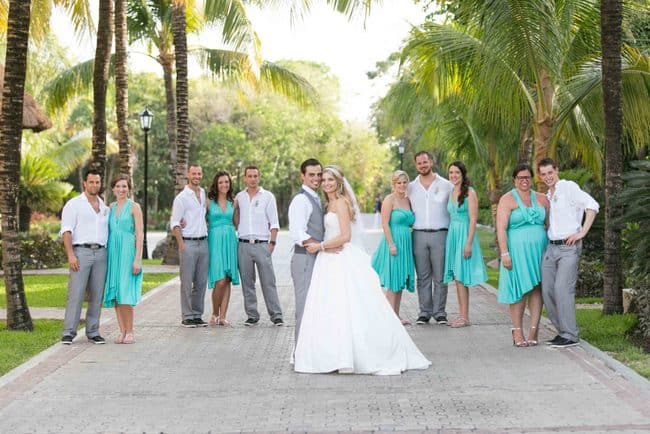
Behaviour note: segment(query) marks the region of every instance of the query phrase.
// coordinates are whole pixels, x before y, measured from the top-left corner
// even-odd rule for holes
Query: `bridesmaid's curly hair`
[[[467,175],[467,170],[463,162],[459,161],[453,161],[448,167],[448,169],[453,166],[459,169],[462,176],[462,180],[460,188],[460,192],[458,198],[458,206],[460,207],[464,202],[466,197],[468,196],[469,188],[471,186],[471,182]]]
[[[218,171],[215,175],[210,186],[208,194],[208,198],[213,200],[216,202],[218,199],[219,190],[218,192],[218,182],[219,178],[225,176],[228,178],[230,186],[228,192],[226,193],[226,197],[228,201],[232,202],[234,201],[233,192],[233,186],[232,179],[230,175],[227,171]]]

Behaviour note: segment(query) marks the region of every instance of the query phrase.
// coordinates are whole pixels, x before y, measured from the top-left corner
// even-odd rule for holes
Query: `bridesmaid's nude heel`
[[[124,338],[122,342],[124,344],[133,344],[135,343],[135,339],[133,333],[131,332],[124,334]]]
[[[538,344],[538,340],[536,339],[530,339],[526,341],[528,346],[537,346]],[[532,336],[533,336],[533,330],[535,331],[535,335],[537,335],[538,331],[537,332],[538,327],[536,326],[531,326],[530,328],[529,337]]]
[[[523,330],[519,327],[515,328],[511,328],[511,332],[513,341],[513,346],[520,348],[526,347],[529,345],[528,344],[522,334],[522,340],[520,341],[516,341],[515,336],[515,331],[519,331]]]

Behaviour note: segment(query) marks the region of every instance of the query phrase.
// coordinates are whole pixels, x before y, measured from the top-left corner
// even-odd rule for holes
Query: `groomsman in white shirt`
[[[276,200],[273,194],[259,186],[260,174],[259,169],[255,166],[247,166],[244,171],[245,190],[238,193],[236,199],[239,206],[240,216],[238,230],[239,243],[238,250],[238,259],[244,302],[245,311],[248,317],[243,325],[252,326],[258,323],[260,316],[257,307],[257,300],[255,284],[255,271],[256,267],[260,278],[260,282],[268,313],[273,324],[280,327],[284,324],[276,285],[276,281],[272,261],[272,256],[276,243],[279,227],[279,223]]]
[[[182,318],[181,326],[188,328],[204,327],[208,325],[202,318],[204,310],[204,299],[207,286],[209,256],[207,240],[206,207],[206,192],[200,185],[202,178],[202,167],[197,164],[190,164],[187,175],[188,183],[185,187],[174,199],[170,221],[170,226],[178,244],[180,263],[180,271],[181,289],[180,293]]]
[[[106,344],[99,332],[99,325],[107,265],[106,245],[108,237],[108,229],[109,209],[98,194],[102,185],[100,173],[92,168],[84,174],[83,193],[67,202],[62,211],[61,228],[60,232],[68,260],[70,272],[64,321],[64,328],[60,342],[65,345],[70,345],[77,333],[84,297],[87,289],[89,294],[86,316],[86,336],[93,344]]]
[[[582,240],[588,233],[599,210],[599,204],[587,193],[582,190],[574,181],[560,180],[557,165],[551,158],[544,158],[538,164],[538,172],[541,179],[549,188],[547,194],[550,204],[548,235],[549,242],[544,253],[542,264],[542,295],[549,316],[558,333],[548,344],[556,348],[564,348],[579,345],[579,332],[576,320],[575,307],[575,288],[577,280],[579,259],[582,247]]]
[[[444,283],[444,271],[446,240],[450,218],[447,208],[447,203],[454,186],[449,181],[433,171],[433,155],[425,151],[421,151],[415,154],[415,165],[419,175],[408,185],[408,195],[415,217],[412,236],[414,261],[417,277],[417,288],[420,312],[416,323],[422,325],[428,323],[432,317],[439,325],[447,325],[446,305],[448,285]]]

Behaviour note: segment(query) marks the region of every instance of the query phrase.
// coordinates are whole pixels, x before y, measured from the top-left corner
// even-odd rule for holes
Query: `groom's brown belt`
[[[412,229],[415,231],[426,232],[431,233],[443,231],[448,231],[448,228],[442,228],[438,229]]]
[[[268,240],[247,239],[243,239],[239,238],[238,241],[242,243],[254,244],[263,243],[267,243],[270,241]]]

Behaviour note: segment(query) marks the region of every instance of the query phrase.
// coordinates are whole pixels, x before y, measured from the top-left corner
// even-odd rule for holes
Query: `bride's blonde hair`
[[[323,168],[323,174],[329,173],[333,176],[336,181],[337,185],[335,193],[336,193],[336,197],[340,197],[344,199],[348,209],[351,221],[355,221],[357,217],[352,201],[352,199],[344,187],[344,174],[338,166],[328,165]],[[326,195],[326,204],[329,204],[329,199]]]

